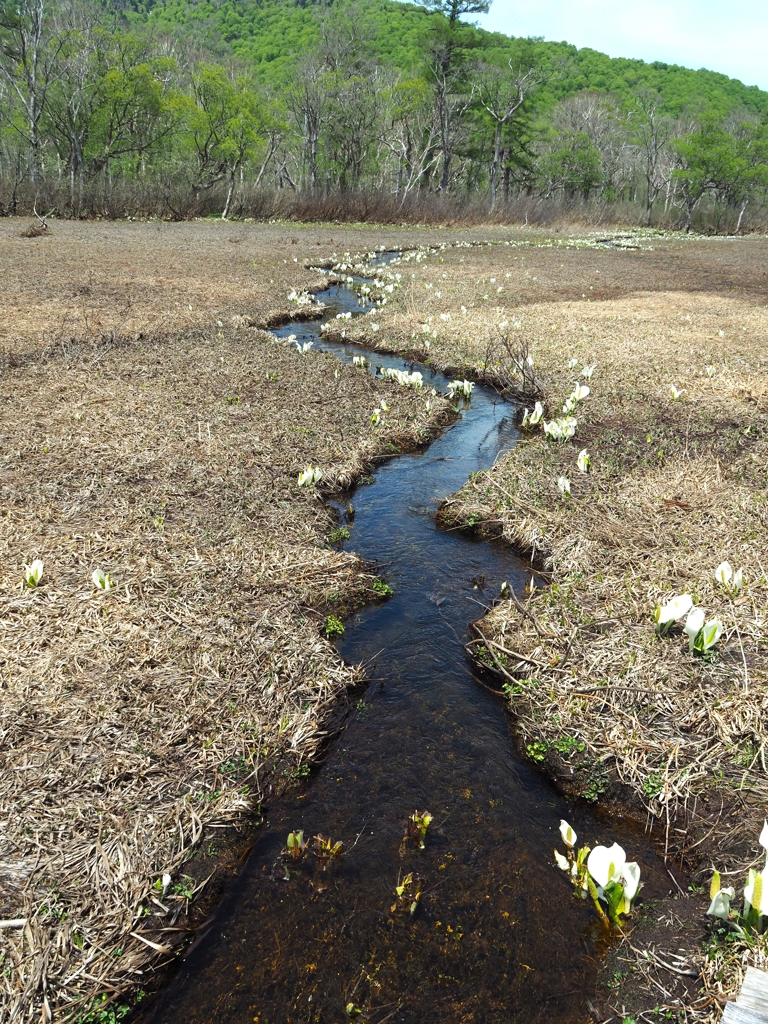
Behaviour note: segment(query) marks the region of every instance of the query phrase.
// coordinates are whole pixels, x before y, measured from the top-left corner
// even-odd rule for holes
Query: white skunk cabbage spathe
[[[653,618],[660,630],[663,631],[687,614],[693,606],[693,600],[690,594],[683,594],[674,597],[664,605],[657,605],[653,614]]]
[[[764,821],[764,825],[759,838],[759,843],[766,851],[766,872],[768,872],[768,821]]]
[[[554,855],[557,866],[562,870],[566,872],[570,872],[571,865],[570,864],[566,857],[565,857],[556,850],[554,850]]]
[[[734,573],[729,562],[725,561],[719,565],[715,571],[714,578],[718,582],[733,596],[737,596],[741,589],[743,582],[743,571],[741,568]]]
[[[572,394],[576,402],[584,400],[590,393],[590,387],[586,385],[581,385],[577,383],[574,388]]]
[[[564,476],[559,476],[557,483],[557,487],[561,494],[566,495],[571,495],[571,487],[570,480]]]
[[[30,565],[24,565],[24,576],[27,587],[34,588],[38,586],[42,577],[44,569],[44,565],[43,561],[39,559],[34,559]]]
[[[705,620],[705,615],[703,610],[699,608],[694,608],[688,613],[684,630],[689,639],[689,650],[693,651],[695,648],[696,639],[704,626]]]
[[[710,916],[720,919],[726,922],[730,921],[730,903],[735,895],[735,890],[730,886],[725,888],[718,888],[712,897],[710,905],[706,913]]]
[[[589,365],[585,365],[581,371],[581,375],[589,380],[591,378],[596,368],[596,364],[591,364]]]
[[[318,467],[314,467],[310,464],[305,470],[299,473],[298,480],[298,486],[314,486],[322,477],[322,470]]]
[[[724,628],[722,623],[718,618],[706,621],[701,631],[694,644],[695,649],[702,653],[706,652],[717,643],[721,636]]]
[[[565,845],[570,849],[574,848],[577,841],[577,835],[571,825],[563,819],[561,819],[559,828],[562,839]]]
[[[622,847],[615,843],[611,847],[597,846],[591,851],[587,860],[587,868],[594,881],[604,889],[610,882],[618,880],[621,876],[626,863],[626,854]]]
[[[114,583],[108,574],[103,572],[101,569],[96,569],[92,574],[92,582],[97,589],[107,592],[113,589]]]
[[[469,398],[474,387],[474,383],[466,379],[460,380],[457,379],[449,383],[448,390],[450,397],[455,397],[457,394]]]
[[[589,470],[591,462],[587,449],[583,449],[579,454],[577,461],[577,467],[581,473],[587,473]]]
[[[573,358],[569,359],[568,363],[568,367],[569,369],[573,369],[578,366],[579,361],[578,358]]]
[[[539,400],[534,407],[534,411],[530,415],[530,420],[529,420],[531,427],[535,427],[544,415],[544,405]]]

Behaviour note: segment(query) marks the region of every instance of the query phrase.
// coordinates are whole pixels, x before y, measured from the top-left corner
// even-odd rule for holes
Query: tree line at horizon
[[[560,208],[625,206],[637,221],[650,225],[661,217],[690,229],[696,211],[706,208],[710,225],[741,229],[748,213],[764,211],[768,186],[768,94],[713,73],[609,58],[594,51],[482,31],[462,18],[488,9],[487,0],[420,0],[420,5],[380,0],[199,0],[197,4],[125,0],[122,8],[95,0],[0,0],[0,210],[14,214],[33,203],[54,204],[71,216],[102,214],[112,209],[111,195],[127,196],[132,212],[181,217],[198,213],[243,214],[258,191],[321,198],[368,192],[409,210],[428,199],[457,206],[470,201],[494,214],[523,197],[531,203],[556,203]]]

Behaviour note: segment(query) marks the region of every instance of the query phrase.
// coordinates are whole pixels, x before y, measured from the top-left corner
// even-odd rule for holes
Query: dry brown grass
[[[325,487],[354,479],[392,445],[422,442],[442,414],[437,405],[430,421],[418,396],[319,354],[302,355],[259,329],[194,325],[185,313],[163,320],[167,299],[141,293],[146,327],[103,329],[113,315],[105,294],[111,269],[78,238],[79,265],[37,268],[50,287],[31,280],[41,299],[5,325],[15,356],[0,369],[0,692],[0,821],[0,1015],[4,1021],[77,1018],[98,991],[110,997],[140,982],[149,961],[162,961],[183,938],[188,893],[182,865],[210,829],[251,815],[259,800],[303,773],[334,726],[344,694],[361,674],[343,664],[323,632],[324,616],[373,597],[372,577],[354,556],[326,544],[333,519],[315,491],[297,488],[297,474],[309,462],[323,466]],[[289,311],[279,291],[261,286],[262,304],[242,287],[220,296],[224,272],[199,253],[190,261],[188,291],[206,305],[203,321],[262,320]],[[94,318],[57,337],[56,303],[90,262],[104,282],[94,301]],[[274,278],[287,290],[316,276],[275,256]],[[23,565],[42,557],[46,570],[37,590],[23,586]],[[372,429],[369,415],[384,394],[392,410],[384,427]],[[90,579],[96,567],[110,573],[116,588],[101,594]],[[166,894],[154,886],[166,871],[174,878]],[[58,235],[20,244],[53,244]]]

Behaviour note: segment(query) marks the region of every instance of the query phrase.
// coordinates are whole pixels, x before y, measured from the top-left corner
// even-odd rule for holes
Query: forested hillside
[[[154,213],[177,218],[202,213],[264,216],[294,210],[306,215],[421,216],[438,209],[540,221],[563,211],[640,222],[729,229],[760,226],[768,177],[768,93],[713,72],[609,57],[593,50],[487,32],[471,25],[471,14],[489,6],[481,0],[427,0],[409,5],[391,0],[198,0],[130,0],[104,5],[91,0],[25,0],[0,3],[0,200],[10,213],[36,199],[75,214]]]

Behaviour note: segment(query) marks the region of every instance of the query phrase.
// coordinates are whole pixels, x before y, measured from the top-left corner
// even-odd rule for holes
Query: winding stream
[[[471,473],[487,467],[517,439],[512,409],[487,388],[476,386],[464,414],[424,451],[394,458],[377,469],[374,482],[343,498],[355,505],[347,547],[378,563],[395,594],[384,603],[364,609],[348,622],[339,649],[345,660],[367,663],[371,683],[345,730],[307,784],[274,804],[245,869],[220,909],[208,936],[194,948],[146,1014],[147,1021],[282,1024],[289,1022],[395,1021],[407,1024],[585,1022],[603,948],[593,909],[576,899],[551,858],[560,817],[567,817],[586,842],[622,840],[622,832],[581,806],[571,807],[539,773],[516,755],[505,701],[483,685],[464,650],[469,624],[497,594],[504,580],[520,592],[529,576],[508,547],[436,527],[435,502],[460,488]],[[278,856],[292,828],[343,840],[346,855],[334,869],[323,873],[313,861],[285,881]],[[295,322],[274,332],[307,340],[347,361],[362,353],[378,365],[404,367],[403,360],[321,340],[318,322]],[[642,864],[647,894],[667,892],[668,881],[647,843],[634,833],[625,844]],[[416,913],[392,909],[399,877],[417,872],[422,893]],[[406,819],[417,809],[434,815],[423,852],[412,843],[401,849]],[[351,287],[335,285],[317,297],[335,311],[365,311]],[[427,385],[445,391],[448,379],[420,366]]]

